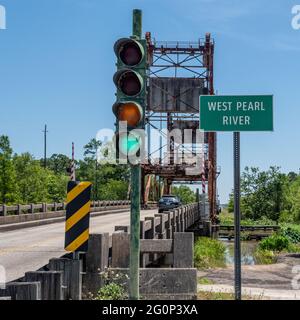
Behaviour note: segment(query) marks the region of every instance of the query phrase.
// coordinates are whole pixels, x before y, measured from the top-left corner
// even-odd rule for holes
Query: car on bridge
[[[161,212],[170,210],[178,207],[181,206],[181,202],[180,198],[174,195],[163,195],[161,199],[159,200],[158,205],[158,212],[161,213]]]

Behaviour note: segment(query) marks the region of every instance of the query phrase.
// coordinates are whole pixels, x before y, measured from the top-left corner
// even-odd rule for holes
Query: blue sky
[[[36,157],[41,157],[43,153],[43,127],[46,122],[49,128],[48,143],[48,152],[70,154],[70,143],[75,140],[78,158],[82,156],[82,146],[102,128],[113,127],[114,119],[111,109],[115,90],[111,79],[115,69],[115,58],[112,48],[115,39],[131,35],[131,16],[133,7],[143,9],[144,31],[150,31],[157,40],[196,40],[207,32],[211,32],[216,42],[215,71],[215,88],[219,94],[274,94],[275,109],[274,118],[274,133],[241,133],[241,166],[258,166],[263,169],[276,164],[285,172],[293,170],[298,172],[300,167],[300,152],[297,144],[300,139],[299,125],[300,121],[300,30],[293,30],[291,26],[291,8],[298,2],[286,0],[221,1],[211,0],[123,0],[0,0],[0,5],[5,6],[7,15],[7,30],[0,30],[0,134],[8,134],[14,149],[17,153],[28,151]],[[232,187],[232,133],[219,133],[218,138],[218,163],[222,170],[218,183],[221,201],[225,202]]]

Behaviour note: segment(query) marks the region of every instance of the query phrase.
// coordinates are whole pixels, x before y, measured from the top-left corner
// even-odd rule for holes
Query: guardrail
[[[241,225],[240,227],[241,231],[257,231],[255,230],[264,231],[276,231],[280,230],[280,226],[276,225]],[[220,225],[219,228],[221,230],[225,230],[229,231],[234,230],[234,225]]]
[[[280,226],[276,225],[244,225],[240,227],[242,232],[245,232],[248,240],[260,240],[271,235],[279,230],[280,230]],[[225,238],[229,240],[233,239],[234,237],[234,226],[232,225],[218,225],[220,226],[215,226],[217,231],[220,238]]]

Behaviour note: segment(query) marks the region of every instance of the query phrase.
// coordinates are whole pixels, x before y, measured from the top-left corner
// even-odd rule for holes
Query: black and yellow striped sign
[[[91,192],[91,182],[83,182],[69,181],[67,189],[67,200],[66,213],[65,236],[65,250],[71,252],[86,252],[88,248],[89,230],[90,210],[91,200],[90,202]]]

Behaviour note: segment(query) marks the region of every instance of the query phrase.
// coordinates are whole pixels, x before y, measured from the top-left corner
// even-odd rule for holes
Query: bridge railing
[[[141,230],[140,234],[141,242],[140,249],[141,253],[140,284],[140,292],[144,299],[195,299],[197,294],[197,271],[193,266],[193,248],[194,236],[192,232],[187,232],[201,217],[198,204],[190,204],[163,213],[157,214],[153,217],[147,217],[140,221]],[[69,255],[59,258],[51,259],[49,263],[38,271],[27,272],[23,278],[16,282],[7,283],[6,289],[0,291],[0,296],[9,297],[13,300],[78,300],[82,299],[82,293],[88,294],[97,292],[107,282],[107,274],[127,274],[129,263],[129,243],[130,231],[128,226],[116,226],[113,234],[106,233],[90,234],[88,252],[81,257],[84,259],[71,259]]]
[[[66,208],[66,203],[60,202],[62,203],[50,203],[28,204],[22,205],[24,204],[11,205],[9,206],[4,204],[0,205],[0,216],[15,215],[27,214],[32,213],[40,213],[51,212],[64,211]],[[114,200],[112,201],[92,201],[91,205],[92,209],[95,208],[121,206],[129,206],[131,201],[125,200]]]
[[[64,211],[66,208],[66,203],[62,202],[55,202],[53,203],[48,203],[28,204],[22,205],[24,204],[10,205],[0,204],[0,216],[15,215],[27,214],[34,213],[40,213],[53,212]],[[91,204],[92,212],[93,209],[113,207],[124,206],[130,206],[130,200],[102,200],[100,201],[92,201]],[[148,207],[150,208],[158,204],[155,202],[148,202]]]

